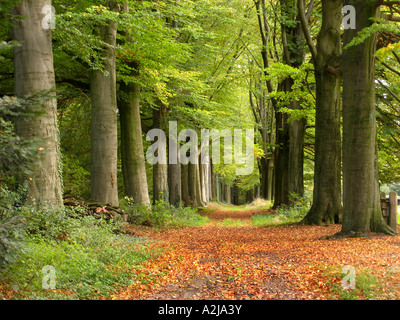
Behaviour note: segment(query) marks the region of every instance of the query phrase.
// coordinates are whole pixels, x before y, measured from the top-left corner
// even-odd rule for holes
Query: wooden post
[[[390,192],[389,196],[390,210],[388,219],[388,223],[391,228],[396,232],[397,232],[397,205],[398,203],[397,196],[396,192]]]
[[[380,195],[381,207],[382,215],[385,221],[388,223],[387,205],[386,198],[386,194],[383,192],[382,191]]]

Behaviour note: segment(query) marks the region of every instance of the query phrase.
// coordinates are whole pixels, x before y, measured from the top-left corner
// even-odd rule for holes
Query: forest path
[[[380,252],[378,259],[386,259],[382,266],[389,266],[400,252],[397,237],[372,237],[375,239],[345,239],[327,240],[323,237],[335,234],[341,227],[337,225],[327,227],[315,226],[301,226],[257,227],[247,224],[236,226],[225,226],[212,219],[206,226],[167,230],[150,235],[158,247],[162,247],[165,251],[156,259],[146,262],[143,268],[137,271],[139,278],[134,284],[113,298],[120,299],[170,299],[174,300],[193,299],[218,299],[222,300],[243,299],[265,300],[270,299],[329,299],[333,282],[340,286],[342,278],[341,271],[342,267],[348,264],[352,265],[365,264],[370,268],[372,259],[377,259],[377,247],[390,245],[397,253]],[[248,212],[231,212],[231,214],[242,215],[243,219],[251,219]],[[225,214],[220,212],[213,214],[214,218]]]

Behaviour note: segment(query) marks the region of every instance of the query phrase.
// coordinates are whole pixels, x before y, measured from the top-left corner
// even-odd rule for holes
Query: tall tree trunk
[[[168,180],[168,164],[160,163],[158,162],[153,165],[153,205],[158,201],[163,200],[161,201],[169,202]],[[165,118],[166,106],[161,103],[159,109],[153,109],[153,129],[162,129],[165,133],[166,126],[165,122]]]
[[[267,180],[268,186],[268,190],[266,200],[272,201],[273,200],[274,188],[274,159],[270,159],[268,166],[268,182]],[[258,197],[257,193],[256,195],[255,193],[255,197]]]
[[[43,139],[43,152],[34,166],[32,179],[28,186],[27,203],[38,206],[51,205],[58,207],[63,207],[61,167],[57,120],[57,102],[55,96],[55,81],[52,46],[52,37],[51,30],[42,28],[43,13],[41,8],[52,5],[50,0],[28,0],[17,3],[16,8],[16,14],[22,18],[20,21],[15,21],[12,31],[12,38],[22,43],[14,48],[14,59],[15,93],[20,99],[43,90],[49,93],[50,98],[43,102],[44,113],[32,120],[18,120],[15,126],[17,134],[26,139]]]
[[[118,106],[120,117],[120,125],[121,161],[122,169],[125,193],[128,197],[132,197],[135,203],[147,205],[150,205],[150,201],[146,171],[145,160],[142,137],[142,132],[140,110],[140,98],[141,88],[139,84],[135,82],[128,82],[130,83],[121,82],[119,88],[120,96],[119,94]],[[138,79],[140,74],[140,66],[138,62],[132,60],[129,64],[132,69],[130,77]],[[129,2],[123,2],[123,11],[129,14]],[[127,40],[133,42],[134,40],[132,37],[126,34]]]
[[[258,195],[263,198],[267,198],[269,193],[273,194],[275,208],[288,201],[287,193],[287,186],[288,158],[287,147],[288,143],[287,126],[285,116],[279,112],[277,102],[274,98],[270,99],[274,115],[271,114],[271,118],[275,117],[275,125],[276,133],[275,142],[278,146],[273,153],[272,161],[275,163],[274,168],[274,184],[270,190],[268,188],[268,167],[261,163],[261,171],[262,179]],[[270,34],[267,18],[267,14],[265,0],[257,0],[255,3],[257,15],[260,34],[263,46],[261,52],[264,70],[263,75],[267,78],[268,75],[267,70],[269,68],[268,45]],[[266,120],[266,112],[264,96],[260,102],[260,117],[259,121],[264,124],[261,133],[264,143],[269,138],[265,130]],[[265,82],[268,93],[274,92],[272,81],[267,79]],[[264,147],[264,151],[268,156],[268,149]],[[267,142],[272,143],[271,139]],[[265,121],[262,121],[263,116]]]
[[[224,193],[224,198],[226,203],[230,204],[232,203],[231,198],[231,187],[229,185],[225,184],[224,192],[225,194]]]
[[[115,50],[117,30],[117,23],[109,20],[108,25],[98,27],[101,38],[108,46],[104,50],[103,56],[105,60],[104,70],[90,70],[90,87],[92,107],[91,146],[91,196],[92,200],[103,203],[109,203],[114,206],[118,206],[117,165],[118,144],[117,121],[116,77],[116,54]]]
[[[204,202],[202,198],[201,182],[200,169],[200,165],[199,163],[194,165],[193,169],[195,169],[196,173],[196,201],[195,199],[196,206],[204,206]]]
[[[267,157],[263,157],[259,159],[258,160],[258,164],[260,176],[260,193],[262,198],[267,200],[271,200],[272,199],[268,198],[270,194],[269,176],[268,164],[270,159],[266,158]]]
[[[220,201],[222,202],[226,202],[225,195],[225,190],[226,186],[224,182],[222,181],[220,181]]]
[[[207,203],[209,200],[209,164],[210,158],[207,152],[204,154],[200,153],[199,158],[199,169],[201,189],[201,198],[203,203]]]
[[[318,43],[316,49],[308,38],[308,43],[312,51],[315,70],[316,92],[315,157],[313,203],[309,212],[302,222],[306,224],[317,224],[338,222],[341,209],[341,182],[340,167],[341,155],[340,118],[340,91],[341,69],[341,36],[340,27],[342,20],[342,0],[322,1],[322,24],[318,39]],[[302,28],[308,33],[308,28],[303,14]],[[300,5],[300,12],[304,13],[304,7]],[[301,5],[303,0],[298,0]]]
[[[144,151],[143,147],[140,111],[140,85],[135,83],[126,84],[121,82],[120,87],[120,91],[124,95],[119,101],[121,140],[121,159],[125,193],[128,197],[132,197],[135,203],[147,205],[150,205],[150,201],[148,189],[148,184],[146,172]]]
[[[214,170],[214,166],[211,158],[210,163],[211,181],[211,200],[214,201],[218,201],[217,192],[218,184],[217,186],[216,176]]]
[[[189,206],[190,205],[189,186],[189,165],[187,164],[180,164],[181,172],[181,185],[182,201],[185,206]]]
[[[213,201],[213,197],[214,181],[214,176],[213,172],[211,158],[210,161],[208,169],[209,177],[208,176],[209,181],[208,196],[208,201]]]
[[[246,193],[246,203],[251,203],[254,199],[254,190],[250,189],[252,190],[247,190]]]
[[[173,150],[173,148],[169,148],[169,152],[176,151],[177,151],[177,163],[169,163],[168,166],[168,177],[169,197],[169,203],[175,206],[179,206],[181,204],[182,198],[181,174],[181,165],[179,162],[179,146],[180,145],[175,142],[173,143],[176,143],[176,150]],[[171,140],[169,145],[170,147],[171,142]]]
[[[303,176],[304,154],[304,141],[306,122],[304,118],[302,119],[291,120],[286,124],[288,132],[288,140],[287,185],[287,190],[282,191],[289,194],[284,196],[288,198],[288,202],[283,204],[290,204],[295,200],[292,195],[302,198],[304,195],[304,180]],[[295,68],[299,68],[304,63],[304,34],[301,25],[296,2],[290,1],[285,1],[281,0],[281,10],[283,15],[290,17],[293,21],[289,24],[285,21],[281,21],[281,28],[283,47],[283,60],[286,64]],[[294,82],[292,78],[286,78],[282,84],[285,92],[289,93],[293,91],[293,86]],[[293,99],[287,107],[293,110],[301,110],[301,102]]]
[[[289,137],[289,148],[288,155],[289,159],[288,164],[288,182],[289,204],[296,200],[292,195],[296,197],[303,198],[304,194],[304,140],[306,128],[306,119],[292,120],[288,125]],[[290,103],[290,108],[296,110],[300,110],[301,108],[300,103],[295,100]],[[290,81],[290,82],[292,86],[292,81]],[[287,90],[292,90],[291,88]]]
[[[397,230],[392,230],[383,219],[380,207],[380,202],[378,176],[378,164],[376,142],[375,76],[375,63],[376,35],[374,34],[362,43],[344,50],[343,59],[343,182],[344,192],[342,233],[353,232],[380,232],[394,235]],[[357,17],[357,29],[346,29],[344,36],[344,45],[348,44],[362,29],[371,25],[377,14],[376,1],[351,0],[347,3],[356,7]]]
[[[221,182],[219,177],[217,175],[215,179],[216,183],[216,195],[217,193],[216,201],[218,202],[222,202],[223,200],[222,201],[221,188]]]
[[[278,207],[289,203],[288,180],[289,151],[289,135],[287,123],[288,115],[284,113],[277,111],[276,114],[276,142],[277,146],[275,150],[275,166],[274,197],[274,203],[273,207],[274,209]]]
[[[201,193],[200,179],[199,168],[199,164],[197,163],[189,163],[188,166],[188,175],[189,195],[191,206],[195,207],[202,206]]]

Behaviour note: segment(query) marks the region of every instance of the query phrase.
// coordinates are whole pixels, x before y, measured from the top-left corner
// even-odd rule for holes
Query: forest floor
[[[216,299],[225,300],[238,299],[264,300],[269,299],[301,300],[366,299],[400,299],[400,238],[372,234],[366,237],[333,239],[328,238],[342,229],[340,225],[324,226],[308,226],[294,225],[263,227],[252,226],[251,218],[255,211],[216,211],[206,213],[211,218],[209,223],[204,226],[162,230],[137,230],[138,234],[148,236],[158,248],[162,248],[163,252],[158,258],[145,262],[142,268],[137,270],[137,280],[134,284],[114,294],[113,299]],[[343,289],[342,280],[350,285],[349,275],[343,274],[342,270],[345,265],[353,266],[355,273],[355,289]],[[241,223],[224,224],[225,218],[235,219]]]

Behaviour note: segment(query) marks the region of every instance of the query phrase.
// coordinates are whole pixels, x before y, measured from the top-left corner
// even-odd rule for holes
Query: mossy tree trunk
[[[142,133],[140,109],[140,103],[141,87],[138,81],[140,74],[140,64],[136,61],[130,61],[129,66],[132,70],[130,75],[131,81],[127,83],[121,81],[119,87],[118,104],[120,123],[121,162],[125,192],[126,196],[130,197],[138,204],[150,205],[150,201],[146,171],[144,151],[142,139]],[[129,14],[129,2],[123,2],[123,11]],[[132,37],[125,33],[126,41],[135,41]]]
[[[355,233],[378,232],[389,234],[396,233],[384,221],[381,213],[378,176],[378,170],[376,124],[375,93],[375,63],[376,35],[372,35],[360,44],[345,48],[343,56],[343,186],[344,192],[342,233],[357,232]],[[363,28],[370,26],[377,15],[376,1],[366,0],[352,0],[347,3],[356,7],[357,17],[357,24],[356,29],[345,29],[344,40],[345,47]]]
[[[132,83],[126,84],[120,83],[120,94],[124,96],[119,100],[118,104],[120,115],[121,147],[121,160],[124,184],[125,194],[133,199],[136,203],[141,204],[150,205],[150,201],[148,189],[148,184],[146,172],[144,150],[142,140],[142,133],[140,111],[140,84]]]
[[[340,107],[341,58],[342,54],[341,37],[342,10],[343,0],[322,1],[322,25],[318,37],[317,47],[313,46],[305,17],[303,0],[299,0],[299,9],[302,16],[302,24],[305,31],[307,42],[312,52],[315,69],[316,91],[316,109],[314,186],[312,207],[302,222],[306,224],[317,224],[338,222],[341,210],[341,166]]]

